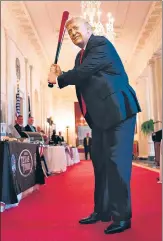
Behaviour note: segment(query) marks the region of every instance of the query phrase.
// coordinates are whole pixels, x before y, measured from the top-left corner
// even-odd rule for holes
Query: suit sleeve
[[[66,72],[58,77],[58,84],[60,88],[62,88],[68,85],[73,85],[80,86],[86,81],[93,75],[100,70],[106,67],[109,63],[109,59],[108,55],[107,46],[108,45],[104,44],[103,45],[92,48],[89,52],[87,56],[83,61],[78,67],[74,67],[73,69]]]

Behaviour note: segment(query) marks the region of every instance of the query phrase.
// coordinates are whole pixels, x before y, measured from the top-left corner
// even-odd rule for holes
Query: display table
[[[64,146],[45,146],[44,149],[44,154],[48,169],[49,172],[52,173],[58,173],[66,171],[67,167],[67,162],[65,150]]]
[[[37,144],[23,143],[17,142],[13,142],[0,142],[0,155],[1,159],[0,164],[0,191],[1,191],[0,195],[1,211],[3,211],[7,208],[12,207],[12,205],[17,205],[23,196],[23,194],[29,190],[34,190],[35,185],[38,189],[37,184],[45,184],[44,176],[41,165],[41,161]]]
[[[85,160],[85,156],[84,147],[78,147],[78,151],[80,160]]]
[[[73,155],[72,160],[73,158],[73,163],[76,164],[80,162],[79,153],[77,148],[72,148]]]
[[[73,153],[72,148],[68,147],[70,146],[65,146],[65,150],[67,162],[67,166],[72,166],[74,164],[73,157]]]

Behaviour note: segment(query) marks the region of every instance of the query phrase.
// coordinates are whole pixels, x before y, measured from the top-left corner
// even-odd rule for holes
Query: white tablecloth
[[[78,150],[77,148],[71,148],[67,146],[66,148],[68,148],[68,151],[66,151],[67,165],[68,166],[70,166],[80,162],[80,160]],[[72,158],[70,154],[70,152],[72,154]]]
[[[77,148],[72,148],[73,154],[73,163],[75,164],[80,162],[80,160],[78,150]]]
[[[54,173],[58,173],[66,171],[67,167],[67,162],[65,150],[64,146],[47,146],[49,147],[44,147],[44,154],[48,169],[48,171]]]
[[[70,166],[74,164],[74,162],[71,155],[71,150],[69,146],[66,146],[66,151],[65,149],[66,154],[67,164],[67,166]]]

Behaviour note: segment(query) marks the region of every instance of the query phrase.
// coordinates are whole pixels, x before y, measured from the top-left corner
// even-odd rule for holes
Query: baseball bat
[[[58,42],[56,53],[54,64],[57,64],[61,48],[65,32],[65,24],[69,16],[69,12],[68,11],[64,11],[62,17],[60,28]],[[49,83],[48,85],[51,89],[53,86],[53,84]]]

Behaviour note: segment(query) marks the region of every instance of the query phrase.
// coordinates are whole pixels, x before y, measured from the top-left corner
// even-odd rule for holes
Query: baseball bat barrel
[[[69,13],[68,11],[64,11],[62,17],[60,28],[59,36],[58,41],[56,53],[54,64],[57,64],[61,48],[65,32],[65,24],[68,18],[69,14]],[[51,89],[54,85],[50,83],[49,84],[48,82],[48,85]]]

